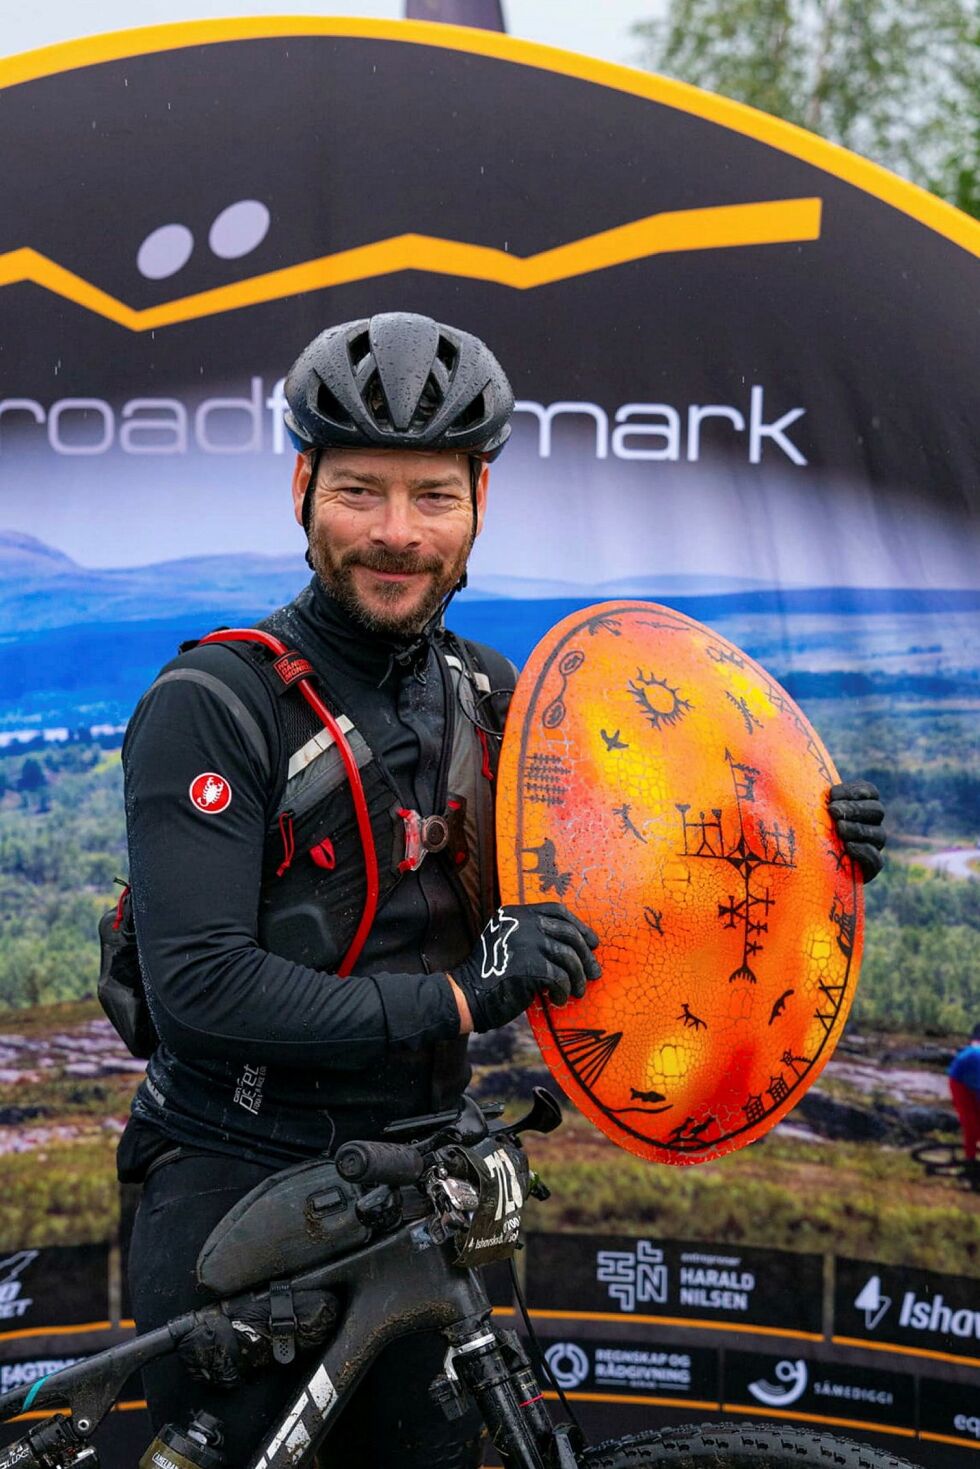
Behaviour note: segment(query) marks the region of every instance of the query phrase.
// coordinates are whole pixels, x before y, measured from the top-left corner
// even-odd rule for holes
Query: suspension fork
[[[477,1403],[492,1440],[509,1469],[574,1469],[577,1462],[563,1427],[555,1428],[545,1405],[541,1391],[517,1333],[493,1330],[489,1312],[464,1320],[444,1330],[449,1343],[444,1372],[451,1387],[458,1384],[465,1388]]]

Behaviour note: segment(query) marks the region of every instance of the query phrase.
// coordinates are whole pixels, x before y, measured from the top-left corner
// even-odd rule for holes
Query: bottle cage
[[[367,804],[359,769],[349,743],[338,722],[327,708],[313,686],[314,669],[306,658],[290,649],[275,636],[255,628],[214,631],[199,640],[200,644],[227,642],[255,642],[275,655],[271,667],[285,686],[297,685],[299,692],[333,738],[345,769],[351,791],[364,860],[366,887],[364,906],[354,937],[336,972],[344,978],[350,974],[363,949],[377,912],[379,889],[377,857]]]

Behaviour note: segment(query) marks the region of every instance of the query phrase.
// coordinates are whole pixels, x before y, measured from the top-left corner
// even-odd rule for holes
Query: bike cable
[[[586,1439],[580,1423],[548,1362],[532,1323],[517,1273],[515,1261],[512,1256],[508,1263],[515,1296],[533,1353],[536,1358],[539,1371],[552,1385],[565,1413],[585,1443]]]

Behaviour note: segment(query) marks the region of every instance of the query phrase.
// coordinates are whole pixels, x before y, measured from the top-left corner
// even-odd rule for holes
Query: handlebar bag
[[[341,1178],[333,1161],[321,1158],[308,1160],[269,1177],[240,1199],[216,1226],[204,1244],[197,1262],[197,1279],[202,1286],[219,1297],[235,1294],[272,1280],[291,1277],[355,1250],[370,1240],[370,1229],[357,1219],[356,1204],[362,1190]]]

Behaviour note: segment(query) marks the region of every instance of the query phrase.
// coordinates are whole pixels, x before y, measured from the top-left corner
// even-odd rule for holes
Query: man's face
[[[310,520],[310,553],[315,571],[326,590],[369,630],[389,634],[414,634],[421,630],[462,575],[475,537],[468,457],[449,452],[426,453],[396,450],[328,450],[321,454]],[[292,485],[295,517],[302,524],[302,507],[311,471],[308,456],[297,456]],[[482,528],[488,473],[484,465],[476,491],[476,534]]]

